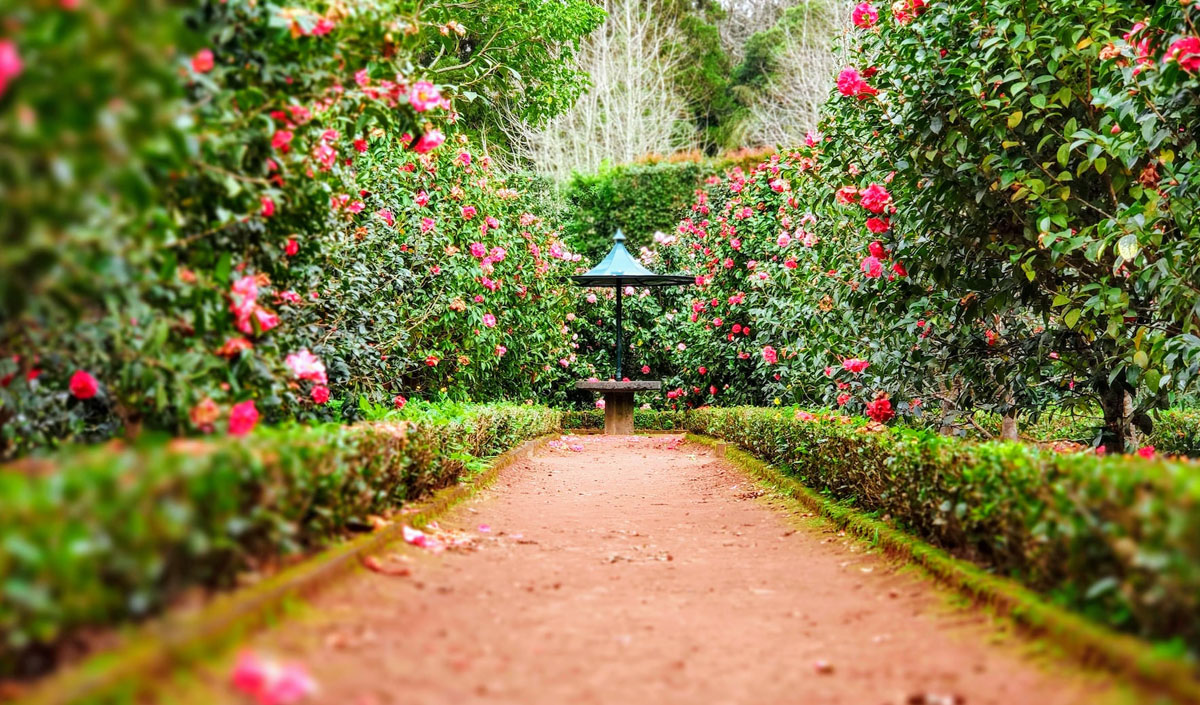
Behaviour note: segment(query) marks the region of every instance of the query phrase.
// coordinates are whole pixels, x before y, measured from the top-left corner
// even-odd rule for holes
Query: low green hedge
[[[1092,454],[1059,454],[1022,444],[960,441],[923,430],[881,427],[862,420],[826,414],[808,422],[783,409],[698,409],[685,418],[689,430],[727,440],[774,464],[812,488],[883,519],[958,556],[1012,578],[1097,621],[1150,638],[1173,641],[1179,648],[1200,652],[1200,464]]]
[[[1159,453],[1200,458],[1200,410],[1172,410],[1159,413],[1154,422],[1154,431],[1147,440]]]
[[[666,411],[634,409],[634,426],[636,430],[681,430],[685,429],[684,419],[687,412],[679,411]],[[591,430],[604,428],[605,424],[604,411],[599,409],[563,411],[562,428],[570,430]]]
[[[267,428],[244,439],[176,440],[123,448],[111,445],[71,452],[46,463],[27,463],[0,469],[0,634],[0,676],[34,675],[52,665],[55,649],[82,629],[108,626],[154,614],[190,588],[229,588],[240,573],[312,551],[351,530],[368,528],[368,517],[456,481],[465,469],[522,442],[559,429],[561,413],[544,407],[499,405],[468,407],[427,407],[389,420],[352,426]]]

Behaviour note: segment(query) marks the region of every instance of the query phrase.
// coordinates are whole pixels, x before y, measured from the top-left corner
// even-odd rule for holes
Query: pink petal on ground
[[[251,651],[244,651],[239,654],[231,676],[231,684],[238,691],[256,697],[262,693],[268,683],[274,676],[272,665]]]
[[[408,543],[423,548],[427,546],[429,542],[427,535],[421,531],[406,525],[402,527],[403,539]]]
[[[288,705],[299,702],[315,693],[317,689],[316,683],[301,665],[291,664],[283,668],[279,675],[258,698],[259,705]]]
[[[488,533],[491,531],[491,527],[486,524],[480,524],[478,527],[478,531],[481,533]]]

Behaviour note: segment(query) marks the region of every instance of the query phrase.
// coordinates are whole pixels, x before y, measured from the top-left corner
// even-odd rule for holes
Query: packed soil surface
[[[402,543],[378,555],[376,570],[363,570],[321,591],[302,614],[249,640],[247,649],[304,665],[320,686],[315,702],[354,705],[511,703],[516,704],[769,703],[873,705],[934,703],[1059,705],[1108,702],[1116,690],[1100,676],[1084,675],[1001,630],[983,612],[950,605],[945,593],[783,500],[774,499],[708,447],[685,443],[679,436],[616,437],[586,436],[541,452],[504,470],[493,487],[443,517],[440,529],[471,540],[441,553]],[[247,702],[227,685],[231,658],[189,675],[189,695],[205,702]]]

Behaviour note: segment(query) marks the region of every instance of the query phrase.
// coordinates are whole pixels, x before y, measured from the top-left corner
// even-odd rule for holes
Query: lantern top
[[[688,285],[694,283],[694,278],[688,275],[672,274],[660,275],[647,270],[628,251],[625,246],[625,236],[619,228],[613,238],[614,244],[611,250],[601,262],[584,274],[571,276],[570,279],[577,285],[585,287],[621,287],[627,285],[641,287],[658,287]]]

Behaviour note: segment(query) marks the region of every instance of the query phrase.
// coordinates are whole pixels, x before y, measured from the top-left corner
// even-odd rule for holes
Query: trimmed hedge
[[[1014,579],[1101,623],[1200,652],[1200,465],[1184,462],[1086,454],[1058,454],[1021,444],[966,442],[923,430],[884,427],[859,419],[825,414],[808,422],[785,410],[748,408],[710,409],[695,410],[685,418],[689,430],[730,441],[776,465],[811,488],[885,520],[956,555]]]
[[[686,413],[682,411],[667,411],[634,409],[634,426],[636,430],[684,430]],[[563,411],[562,428],[568,430],[584,430],[603,429],[605,424],[604,410],[598,409]]]
[[[241,572],[265,568],[285,557],[306,554],[353,530],[369,530],[369,518],[453,482],[483,459],[560,428],[561,413],[544,407],[499,405],[467,407],[426,407],[414,418],[346,426],[265,428],[244,439],[175,440],[137,447],[105,446],[78,451],[47,463],[29,462],[0,469],[0,575],[4,576],[0,601],[0,676],[34,675],[52,666],[57,648],[83,629],[108,626],[154,614],[190,588],[218,589],[233,586]]]

